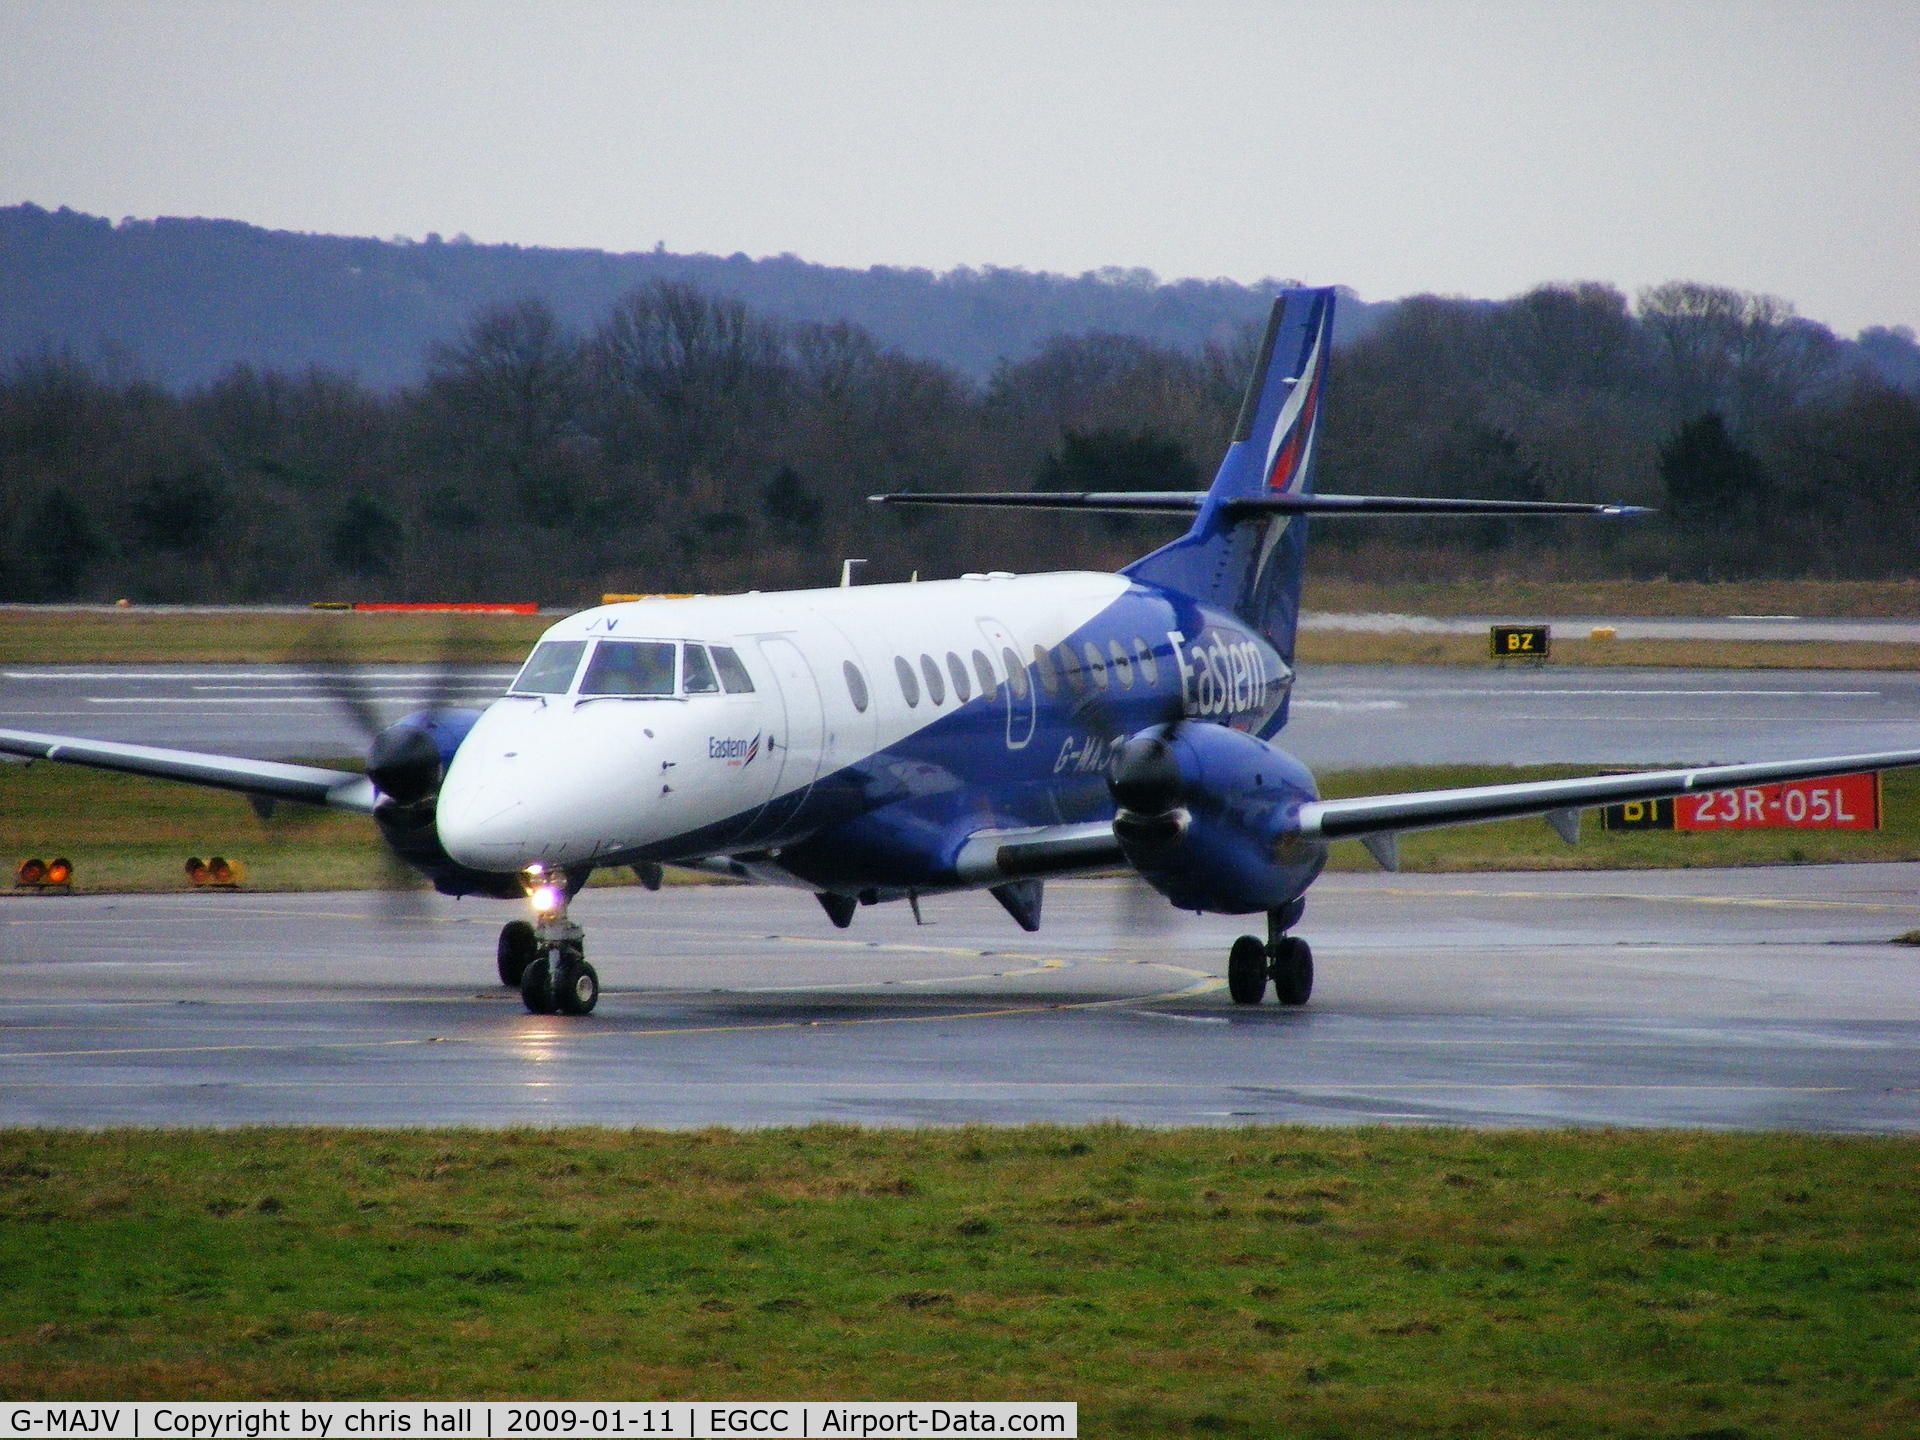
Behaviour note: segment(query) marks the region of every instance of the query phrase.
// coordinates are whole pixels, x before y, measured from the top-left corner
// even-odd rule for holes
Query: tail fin
[[[1335,290],[1326,288],[1284,290],[1276,299],[1231,443],[1189,533],[1123,569],[1133,579],[1172,589],[1230,610],[1244,619],[1292,666],[1306,543],[1305,515],[1228,510],[1231,502],[1277,493],[1310,494],[1325,377],[1332,343]]]

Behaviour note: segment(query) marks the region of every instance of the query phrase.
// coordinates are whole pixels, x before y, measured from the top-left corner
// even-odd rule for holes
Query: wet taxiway
[[[1512,1125],[1658,1125],[1920,1132],[1920,952],[1888,941],[1920,924],[1920,866],[1863,865],[1679,872],[1329,877],[1314,890],[1302,932],[1315,944],[1320,982],[1305,1010],[1232,1007],[1219,979],[1236,920],[1175,915],[1116,880],[1050,884],[1043,931],[1022,935],[985,895],[930,900],[918,929],[903,905],[862,911],[849,932],[834,931],[803,893],[719,887],[587,891],[575,907],[607,989],[599,1011],[586,1019],[534,1018],[490,978],[493,937],[509,906],[438,901],[428,920],[381,924],[368,895],[185,895],[0,900],[0,1123],[33,1125],[456,1124],[765,1125],[825,1121],[894,1125],[1118,1119],[1160,1125],[1272,1122]]]

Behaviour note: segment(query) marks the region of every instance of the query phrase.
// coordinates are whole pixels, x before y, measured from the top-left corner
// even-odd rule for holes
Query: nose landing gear
[[[535,921],[511,921],[501,932],[499,944],[499,971],[503,984],[518,986],[526,1009],[533,1014],[587,1015],[595,1008],[599,994],[598,975],[584,955],[584,931],[567,917],[567,878],[557,871],[529,877],[537,882],[530,887],[530,898],[535,908]]]
[[[1277,1002],[1286,1006],[1305,1006],[1312,992],[1314,975],[1312,952],[1306,941],[1285,932],[1300,919],[1304,906],[1298,899],[1290,905],[1268,912],[1268,938],[1264,944],[1257,936],[1241,936],[1230,949],[1227,978],[1230,997],[1239,1005],[1257,1005],[1263,1000],[1269,978],[1273,983]]]

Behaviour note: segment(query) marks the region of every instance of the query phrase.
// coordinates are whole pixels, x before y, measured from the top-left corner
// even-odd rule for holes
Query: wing
[[[43,759],[236,791],[264,800],[305,803],[372,814],[376,792],[371,782],[357,773],[267,761],[210,755],[196,752],[0,729],[0,753],[34,760]]]
[[[1545,814],[1565,838],[1572,840],[1581,808],[1920,765],[1920,750],[1911,750],[1498,785],[1310,802],[1299,811],[1300,834],[1330,839],[1351,838],[1363,840],[1387,869],[1397,868],[1390,837],[1400,832]]]
[[[963,879],[977,883],[998,883],[1010,880],[1052,876],[1129,866],[1116,838],[1111,820],[1033,828],[977,831],[968,838],[956,857],[955,868]]]

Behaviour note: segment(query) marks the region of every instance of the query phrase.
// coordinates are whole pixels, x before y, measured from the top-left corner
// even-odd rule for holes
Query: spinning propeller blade
[[[317,683],[365,746],[366,772],[383,791],[382,805],[413,806],[430,801],[438,786],[440,762],[431,741],[415,729],[396,729],[381,710],[378,691],[365,670],[350,660],[333,626],[324,624],[310,628],[300,659],[317,677]],[[406,712],[448,710],[465,689],[463,669],[486,658],[483,636],[456,623],[444,633],[424,692],[425,704],[406,703]],[[383,843],[379,882],[381,897],[376,913],[387,924],[424,921],[431,911],[423,878],[388,845]]]

